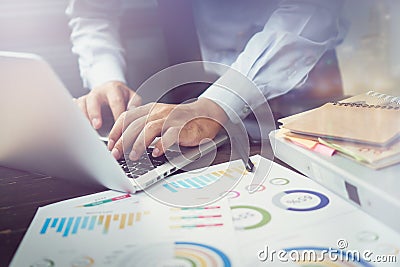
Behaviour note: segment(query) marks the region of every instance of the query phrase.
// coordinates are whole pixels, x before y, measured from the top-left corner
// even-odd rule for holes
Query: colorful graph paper
[[[143,216],[150,213],[146,211],[144,212],[113,214],[92,215],[86,216],[54,217],[49,217],[45,219],[40,231],[40,235],[45,235],[50,231],[54,231],[60,234],[64,237],[68,237],[70,235],[75,235],[82,231],[93,231],[96,229],[101,229],[103,234],[107,234],[109,231],[111,226],[114,225],[118,229],[122,230],[128,227],[132,227],[136,224],[141,222]]]
[[[165,188],[174,193],[178,192],[178,190],[183,188],[188,189],[199,189],[207,186],[216,182],[222,177],[226,177],[232,179],[234,179],[243,175],[247,174],[247,171],[243,168],[233,166],[227,169],[215,171],[210,173],[196,176],[183,179],[180,179],[163,184]]]

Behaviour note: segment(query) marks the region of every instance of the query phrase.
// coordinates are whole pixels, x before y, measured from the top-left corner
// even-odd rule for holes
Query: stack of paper
[[[369,93],[357,96],[338,102],[328,103],[318,108],[288,117],[279,120],[282,125],[282,129],[287,130],[281,132],[288,140],[312,150],[328,155],[334,150],[358,162],[374,169],[382,168],[400,162],[400,106],[398,102],[398,98],[370,92]],[[328,146],[332,150],[327,149]]]

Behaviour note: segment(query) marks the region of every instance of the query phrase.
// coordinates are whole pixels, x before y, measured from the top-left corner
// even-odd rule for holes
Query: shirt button
[[[250,111],[250,107],[247,105],[245,105],[242,109],[242,113],[244,114],[248,114]]]

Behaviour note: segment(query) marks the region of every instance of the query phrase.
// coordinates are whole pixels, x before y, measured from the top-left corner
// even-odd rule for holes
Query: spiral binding
[[[383,102],[388,104],[389,105],[393,104],[396,105],[400,106],[400,97],[397,97],[386,94],[380,93],[374,91],[370,91],[366,93],[369,96],[377,98],[382,99]]]
[[[385,94],[379,93],[374,91],[370,91],[365,94],[368,96],[376,98],[381,99],[382,104],[375,105],[371,105],[363,103],[357,102],[348,102],[330,101],[333,105],[354,107],[371,108],[391,109],[398,110],[400,109],[400,97],[397,97]]]

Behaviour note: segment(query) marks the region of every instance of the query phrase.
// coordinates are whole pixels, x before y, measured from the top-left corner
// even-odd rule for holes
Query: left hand
[[[227,115],[221,107],[211,100],[202,98],[194,102],[187,104],[181,104],[177,105],[158,103],[152,103],[129,110],[125,112],[118,118],[111,131],[109,136],[108,149],[112,151],[113,156],[117,159],[130,150],[129,158],[132,160],[137,160],[158,135],[162,138],[156,142],[153,152],[154,157],[160,156],[171,146],[175,143],[185,146],[197,146],[205,139],[213,139],[220,130],[222,126],[228,119]]]
[[[141,104],[141,97],[125,84],[119,81],[110,81],[95,87],[87,94],[76,99],[75,100],[81,110],[86,116],[90,121],[93,127],[97,130],[102,127],[103,122],[103,118],[101,112],[101,106],[109,106],[112,112],[115,121],[126,109],[129,101],[131,105],[140,106]]]

